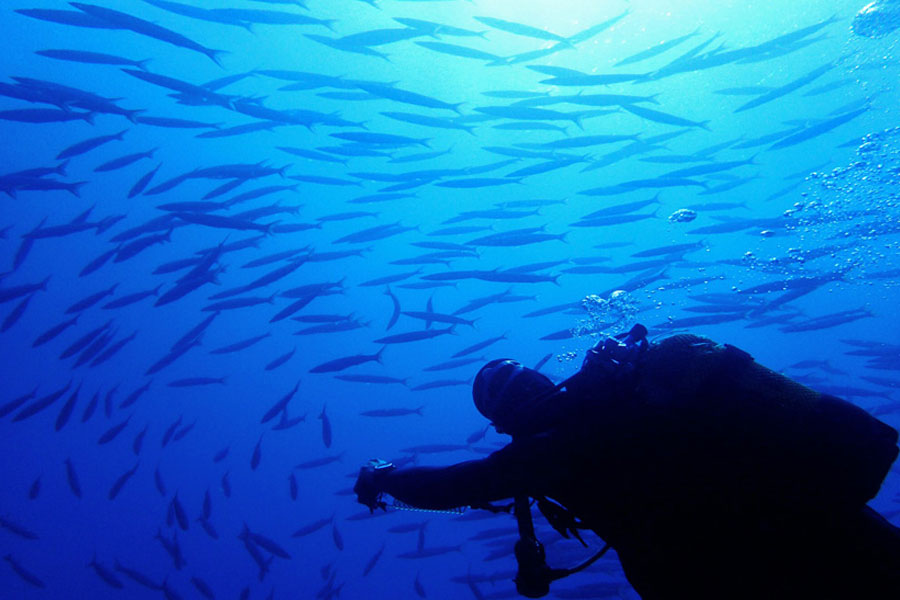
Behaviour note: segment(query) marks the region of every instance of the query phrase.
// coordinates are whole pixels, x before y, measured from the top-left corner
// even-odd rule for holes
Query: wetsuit
[[[900,598],[900,531],[866,506],[897,453],[897,432],[846,402],[817,394],[758,365],[742,352],[725,352],[700,337],[684,336],[653,347],[636,371],[621,380],[583,370],[554,400],[547,431],[518,439],[488,457],[441,468],[416,467],[392,470],[379,478],[378,487],[399,500],[418,507],[439,509],[497,501],[523,494],[553,498],[616,549],[628,580],[643,599],[709,599]],[[705,343],[710,351],[695,351]]]

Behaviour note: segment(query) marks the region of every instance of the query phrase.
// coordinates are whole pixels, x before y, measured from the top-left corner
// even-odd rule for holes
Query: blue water
[[[444,444],[468,448],[415,455],[418,464],[445,464],[482,457],[507,441],[492,431],[467,446],[487,425],[471,404],[468,384],[484,360],[509,355],[531,366],[551,354],[542,370],[557,381],[573,373],[596,338],[642,321],[656,338],[684,329],[744,348],[762,364],[857,403],[896,427],[900,425],[896,303],[898,258],[898,169],[896,32],[879,39],[856,38],[849,27],[860,1],[758,3],[558,0],[399,1],[308,0],[306,11],[295,3],[233,0],[228,7],[332,19],[333,25],[211,24],[135,0],[105,4],[223,53],[219,65],[202,53],[127,29],[87,28],[50,22],[16,10],[49,9],[91,14],[62,2],[13,0],[0,9],[3,85],[31,88],[13,76],[53,82],[109,98],[140,115],[202,121],[225,128],[261,120],[234,108],[252,99],[283,117],[271,130],[218,138],[195,137],[210,128],[163,127],[98,112],[88,121],[32,123],[10,114],[2,121],[0,291],[49,279],[45,287],[0,304],[8,329],[0,335],[0,405],[36,393],[0,421],[0,516],[37,537],[0,529],[0,549],[45,586],[30,584],[5,561],[0,567],[0,598],[150,598],[162,596],[112,568],[116,562],[145,574],[175,597],[203,598],[201,579],[218,598],[320,598],[513,597],[513,521],[507,515],[483,520],[394,510],[370,520],[350,492],[358,467],[369,458],[405,459],[416,446]],[[268,186],[298,185],[215,213],[226,215],[279,203],[297,211],[258,218],[257,224],[318,224],[307,231],[265,234],[174,222],[170,239],[80,277],[85,264],[117,247],[114,237],[164,214],[160,204],[198,200],[230,179],[189,179],[165,193],[147,194],[155,186],[192,170],[237,163],[285,169],[241,184],[212,202]],[[519,99],[484,94],[512,90],[533,98],[601,94],[654,96],[637,105],[706,126],[662,123],[612,105],[608,114],[556,120],[491,117],[478,108],[510,106]],[[321,262],[310,259],[284,278],[237,297],[271,298],[271,303],[222,311],[191,350],[153,375],[145,374],[183,335],[209,315],[210,295],[251,282],[287,262],[242,269],[254,259],[291,249],[301,258],[332,251],[363,250],[359,255]],[[383,336],[423,330],[423,321],[404,315],[386,332],[394,308],[384,285],[362,286],[363,282],[404,272],[411,275],[389,285],[404,310],[451,314],[475,298],[505,294],[511,303],[494,302],[459,316],[477,321],[426,341],[387,345],[382,358],[335,373],[310,373],[315,366],[341,357],[377,353]],[[258,246],[220,255],[218,279],[160,307],[153,296],[121,309],[101,308],[116,298],[161,286],[164,294],[188,271],[153,275],[158,266],[215,246],[259,236]],[[123,73],[119,66],[68,61],[34,53],[53,49],[92,51],[147,61],[147,71],[198,86],[238,72],[251,74],[218,90],[223,104],[180,105],[168,89]],[[381,57],[327,47],[304,34],[336,38],[368,30],[404,27],[393,18],[415,18],[482,33],[474,36],[424,35],[373,47]],[[316,298],[293,315],[351,315],[361,326],[348,331],[294,336],[306,323],[270,318],[294,301],[279,294],[302,285],[341,281],[340,293]],[[559,597],[635,597],[612,554],[583,574],[553,586]],[[520,149],[586,135],[634,135],[632,140],[560,150],[569,161],[535,175],[506,177],[516,170],[562,158],[551,154],[497,164],[509,157],[484,148]],[[403,288],[455,270],[499,271],[541,262],[546,281],[518,284],[463,277],[430,289]],[[619,16],[595,36],[541,57],[521,57],[558,43],[492,28],[474,16],[520,23],[568,37]],[[58,358],[76,339],[110,321],[105,349],[135,332],[134,339],[103,364]],[[658,195],[658,203],[633,212],[651,216],[631,223],[591,227],[573,225],[593,211]],[[55,157],[72,143],[125,130],[125,135],[66,162],[65,172],[4,179],[9,173],[61,164]],[[291,559],[275,557],[264,580],[239,536],[244,525],[286,549]],[[459,104],[458,112],[368,95],[353,80],[375,81],[446,103]],[[593,75],[640,73],[640,79],[605,85],[552,85],[546,66]],[[116,288],[53,340],[33,348],[36,337],[72,316],[65,311],[77,301],[116,284]],[[283,91],[292,82],[259,73],[268,69],[338,76],[342,86]],[[524,214],[455,223],[486,228],[478,232],[431,235],[460,213],[501,207]],[[573,564],[590,554],[539,524],[552,564]],[[415,266],[391,263],[437,251],[412,244],[437,241],[468,245],[474,252]],[[900,473],[895,467],[872,506],[900,524]],[[413,170],[455,170],[417,179],[403,197],[357,204]],[[276,148],[336,148],[382,152],[383,156],[337,156],[347,164],[298,157]],[[28,238],[37,228],[69,224],[89,209],[88,223],[123,217],[102,232],[95,226],[63,236]],[[306,420],[282,432],[259,420],[300,381],[287,413]],[[425,145],[355,144],[332,135],[363,131],[429,140]],[[679,322],[710,302],[745,302],[721,323]],[[479,360],[447,371],[423,371],[478,341],[506,337],[470,356]],[[735,108],[830,63],[832,68],[784,95],[738,113]],[[819,282],[793,300],[782,290],[748,295],[755,285],[806,278]],[[84,110],[70,102],[32,104],[3,92],[0,110]],[[817,24],[815,32],[711,66],[725,52],[752,47]],[[482,246],[476,237],[532,227],[522,245]],[[396,234],[371,241],[336,243],[344,235],[397,222]],[[435,51],[434,41],[506,57],[494,63]],[[627,56],[694,32],[693,36],[651,58],[616,67]],[[424,115],[464,129],[437,128],[390,119],[384,111]],[[681,134],[613,161],[608,154],[649,138],[677,131]],[[64,394],[35,416],[14,420],[22,409],[71,383]],[[115,171],[93,171],[108,160],[153,149],[156,153]],[[406,385],[349,382],[332,375],[365,374],[408,379]],[[702,241],[702,245],[681,254],[634,258],[642,250]],[[186,563],[179,569],[154,535],[176,537]],[[37,181],[85,182],[78,192],[26,189]],[[270,335],[243,351],[211,355],[212,350],[265,333]],[[746,161],[673,181],[674,169]],[[421,415],[373,418],[362,411],[421,407]],[[585,306],[530,318],[533,311],[593,296]],[[399,558],[421,545],[451,550],[432,558]],[[168,385],[188,377],[225,378],[223,383],[186,387]],[[598,107],[546,102],[539,107],[572,114]],[[693,232],[725,221],[753,220],[724,233]],[[132,185],[160,165],[144,194],[126,198]],[[198,523],[207,491],[215,540]],[[118,590],[88,565],[94,558],[122,582]],[[557,125],[558,129],[511,130],[496,127],[510,122]],[[581,274],[566,270],[591,264],[622,270],[618,273]],[[190,523],[185,532],[171,516],[175,494]],[[857,309],[849,319],[810,325],[809,319]],[[138,469],[112,501],[110,487],[135,464]],[[431,151],[445,154],[406,164],[389,160]],[[353,210],[377,214],[339,221],[319,219]],[[297,464],[330,456],[337,460],[318,468],[294,469]],[[813,137],[816,127],[843,114],[848,120]],[[441,379],[456,385],[417,392],[410,388]],[[122,433],[103,445],[97,439],[128,418]],[[298,125],[295,110],[314,111],[316,124]],[[664,70],[706,41],[683,69]],[[291,534],[323,518],[329,523],[306,536]],[[80,481],[80,499],[68,481],[67,458]],[[149,387],[130,408],[118,405],[146,383]],[[293,349],[296,354],[273,371],[264,366]],[[689,223],[669,217],[688,206],[696,215]],[[221,2],[184,0],[195,8],[222,8]],[[850,355],[863,341],[878,358]],[[390,528],[418,523],[422,532],[391,533]],[[324,183],[290,180],[291,175],[335,178]],[[662,258],[664,263],[628,271],[634,262]],[[471,178],[489,178],[475,187],[446,187]],[[78,387],[71,418],[59,415]],[[522,208],[503,203],[538,200],[556,201]],[[509,528],[498,543],[480,533]],[[616,187],[609,195],[584,195],[586,189]],[[100,405],[85,421],[85,409],[96,394]],[[299,492],[292,500],[288,479],[293,473]],[[334,438],[327,440],[323,407]],[[461,171],[494,164],[484,173]],[[169,428],[177,439],[161,444]],[[139,453],[133,442],[146,430]]]

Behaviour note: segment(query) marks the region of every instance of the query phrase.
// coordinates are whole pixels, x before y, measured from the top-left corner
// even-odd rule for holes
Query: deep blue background
[[[360,128],[286,126],[232,138],[202,139],[192,130],[133,124],[120,116],[97,115],[95,123],[29,124],[4,120],[0,126],[0,174],[54,164],[58,151],[80,140],[128,129],[123,139],[71,160],[63,181],[87,181],[80,194],[24,191],[2,199],[0,270],[9,270],[23,236],[39,224],[64,224],[92,206],[91,221],[120,213],[126,217],[109,231],[37,240],[23,265],[0,283],[3,288],[51,278],[46,291],[35,293],[21,319],[0,337],[0,404],[36,388],[40,397],[71,381],[82,388],[73,418],[60,432],[53,431],[56,415],[69,394],[32,419],[0,422],[0,516],[35,531],[40,539],[27,541],[0,528],[0,549],[47,583],[43,591],[25,584],[6,564],[0,565],[0,598],[158,597],[125,578],[124,591],[111,589],[87,566],[93,557],[111,569],[115,559],[168,584],[183,597],[201,597],[189,578],[202,577],[220,598],[234,598],[249,585],[252,597],[307,598],[327,587],[331,572],[343,598],[413,598],[417,576],[429,598],[453,598],[475,593],[452,578],[495,573],[497,582],[476,584],[484,597],[509,597],[513,536],[497,547],[473,538],[483,530],[515,525],[508,516],[465,522],[450,516],[396,511],[368,522],[348,492],[360,463],[372,457],[399,458],[404,448],[428,444],[460,444],[485,426],[464,385],[415,393],[399,385],[364,385],[307,372],[334,357],[377,352],[393,307],[382,286],[359,287],[369,279],[417,269],[389,262],[429,252],[410,243],[424,240],[467,241],[482,234],[427,237],[457,213],[525,199],[564,199],[522,219],[466,222],[501,230],[540,226],[567,239],[509,248],[483,247],[478,257],[422,267],[422,275],[457,269],[502,269],[543,261],[607,257],[603,265],[625,265],[638,250],[704,239],[707,247],[671,264],[665,279],[630,294],[640,320],[659,336],[667,319],[688,317],[699,293],[731,294],[765,282],[846,271],[845,277],[789,304],[808,318],[861,307],[872,316],[840,327],[797,333],[745,327],[753,318],[690,330],[744,348],[761,362],[824,390],[837,385],[863,389],[849,399],[869,409],[899,400],[895,391],[861,380],[861,374],[897,380],[896,371],[870,370],[842,339],[896,342],[896,280],[868,276],[898,266],[897,234],[879,234],[877,227],[899,221],[896,193],[897,144],[889,134],[878,141],[877,160],[861,165],[854,139],[896,126],[896,34],[877,40],[854,38],[849,26],[860,2],[600,2],[568,0],[401,1],[308,0],[308,7],[235,0],[228,6],[291,12],[335,20],[334,34],[320,26],[254,26],[251,31],[178,16],[136,0],[105,4],[170,28],[224,54],[221,68],[203,55],[128,31],[83,29],[32,19],[13,11],[26,8],[72,9],[64,2],[6,2],[0,12],[3,81],[17,75],[47,80],[101,94],[146,114],[237,125],[253,120],[219,106],[178,106],[166,90],[122,74],[117,67],[64,62],[33,54],[40,49],[81,49],[149,60],[149,70],[197,84],[253,69],[285,69],[378,81],[461,105],[463,116],[479,115],[475,108],[512,102],[481,95],[494,89],[577,95],[582,88],[552,88],[525,65],[552,65],[590,73],[653,72],[717,32],[725,50],[751,46],[835,16],[816,42],[781,56],[636,83],[584,88],[583,93],[658,94],[658,110],[709,124],[709,130],[691,128],[656,154],[688,155],[720,142],[752,138],[869,104],[869,111],[827,134],[787,149],[724,149],[713,155],[718,162],[751,159],[733,173],[754,179],[728,193],[705,196],[698,187],[662,188],[656,218],[615,227],[572,228],[577,219],[606,205],[652,197],[654,189],[593,198],[578,191],[656,176],[687,165],[641,162],[642,155],[582,174],[583,162],[500,187],[460,189],[425,185],[408,198],[373,204],[348,203],[383,186],[348,174],[473,167],[503,160],[482,148],[559,140],[561,132],[495,130],[499,120],[476,122],[474,134],[401,123],[378,113],[398,111],[450,118],[455,113],[382,100],[348,101],[318,96],[332,90],[278,91],[287,82],[256,75],[223,89],[224,93],[264,99],[269,108],[316,110],[363,122],[370,131],[429,138],[432,149],[451,152],[426,162],[392,164],[383,158],[353,157],[344,165],[300,159],[275,148],[338,146],[331,134]],[[33,338],[63,320],[71,303],[118,282],[116,296],[172,284],[177,276],[151,274],[155,266],[221,242],[229,232],[194,226],[175,229],[169,242],[80,278],[83,265],[112,247],[110,237],[159,215],[158,203],[197,200],[222,181],[191,180],[166,194],[125,199],[134,181],[161,163],[154,184],[196,168],[262,161],[298,174],[342,178],[353,187],[301,183],[296,190],[247,202],[238,211],[279,202],[300,207],[299,213],[261,220],[311,223],[323,215],[369,209],[378,217],[326,223],[319,230],[267,237],[259,247],[223,256],[222,288],[241,285],[284,263],[248,270],[240,265],[273,252],[310,245],[318,252],[368,247],[363,257],[307,263],[287,278],[250,294],[265,296],[307,283],[344,279],[344,293],[316,299],[299,314],[352,314],[367,326],[348,332],[296,337],[294,321],[268,322],[288,301],[227,312],[216,318],[199,347],[153,377],[149,391],[132,407],[80,423],[89,397],[117,386],[116,404],[151,379],[143,374],[181,335],[204,318],[212,285],[161,308],[148,300],[114,312],[94,306],[55,341],[33,350]],[[409,378],[411,386],[437,379],[469,380],[480,363],[436,374],[422,370],[481,340],[505,333],[508,338],[473,356],[515,356],[530,365],[552,352],[544,371],[557,381],[574,372],[595,336],[539,342],[545,334],[577,327],[587,314],[577,311],[523,319],[530,311],[614,289],[632,276],[564,274],[572,262],[542,272],[560,275],[558,284],[497,284],[473,279],[427,291],[392,287],[404,310],[452,312],[474,298],[507,290],[533,298],[467,313],[477,324],[431,340],[386,347],[382,365],[372,362],[346,371]],[[333,36],[399,26],[392,17],[414,17],[485,32],[484,38],[443,36],[440,40],[506,56],[549,46],[540,40],[488,29],[472,16],[489,16],[528,24],[568,36],[627,11],[626,17],[587,42],[530,63],[502,67],[434,52],[409,40],[379,47],[390,60],[337,51],[304,38],[305,33]],[[101,368],[77,367],[57,356],[80,335],[112,318],[120,337],[137,330],[137,339]],[[813,83],[759,108],[733,113],[749,97],[715,93],[725,88],[783,85],[830,61],[835,68]],[[661,134],[679,129],[620,112],[584,121],[585,133],[565,122],[566,134]],[[610,589],[581,589],[579,597],[634,596],[611,556],[583,575],[554,587],[563,591],[586,583],[610,582]],[[283,545],[293,559],[275,559],[264,582],[238,537],[243,523]],[[171,535],[165,515],[175,491],[193,523],[177,535],[188,564],[179,572],[153,536],[160,529]],[[299,381],[289,414],[306,414],[306,422],[283,433],[258,424],[262,414]],[[417,533],[386,534],[389,527],[427,520],[425,546],[460,548],[439,557],[415,560],[394,557],[417,548]],[[444,464],[478,457],[506,442],[492,431],[466,451],[418,455],[418,464]],[[781,219],[774,227],[703,236],[688,231],[717,222],[716,217]],[[374,243],[332,244],[347,233],[394,221],[415,229]],[[653,59],[616,69],[614,63],[643,49],[696,30],[698,35]],[[898,523],[900,479],[895,468],[873,505]],[[552,564],[573,563],[589,553],[544,533]],[[674,210],[706,202],[745,202],[732,211],[698,209],[694,223],[670,223]],[[92,171],[108,159],[155,148],[155,157],[107,174]],[[294,471],[300,488],[297,502],[290,499],[287,481],[294,465],[328,455],[341,459],[323,468]],[[240,354],[211,355],[208,350],[268,331],[272,336]],[[208,489],[219,540],[213,541],[194,523]],[[377,419],[360,416],[362,410],[422,406],[422,416]],[[228,377],[225,386],[170,388],[166,383],[188,376]],[[162,433],[178,418],[197,425],[184,438],[161,449]],[[140,468],[115,501],[106,499],[110,487],[138,459]],[[303,525],[334,515],[333,524],[298,540],[289,535]],[[95,443],[103,432],[130,415],[129,427],[108,446]],[[668,281],[708,276],[711,282],[685,289],[657,290]],[[68,457],[80,476],[83,498],[69,491],[64,462]],[[789,257],[834,244],[841,249],[801,264]],[[292,183],[275,177],[246,183],[220,200],[256,187]],[[323,446],[321,413],[325,405],[335,437],[330,448]],[[265,364],[296,346],[294,358],[275,371],[264,371]],[[828,360],[829,371],[788,368],[806,359]],[[402,316],[390,334],[421,329],[423,322]],[[538,161],[522,161],[478,177],[499,177]],[[844,78],[847,84],[817,96],[803,93]],[[598,158],[620,144],[571,151]],[[844,169],[828,184],[804,174]],[[147,425],[141,457],[132,454],[132,440]],[[369,576],[362,570],[384,542],[384,554]],[[2,97],[0,110],[30,108],[23,101]],[[261,434],[261,463],[254,472],[248,463]],[[219,482],[227,470],[234,494],[225,499]],[[156,468],[166,482],[165,498],[153,486]],[[228,458],[214,465],[212,455],[228,445]],[[35,478],[42,484],[37,499],[28,499]],[[193,6],[221,7],[220,2],[189,0]],[[229,242],[251,236],[253,232],[230,232]],[[20,300],[0,305],[4,319]],[[333,529],[343,537],[344,549],[335,548]],[[900,426],[897,410],[881,418]],[[555,104],[547,108],[574,111],[584,107]],[[796,182],[798,187],[771,200],[773,194]],[[400,156],[425,149],[389,150]],[[485,561],[498,548],[506,555]]]

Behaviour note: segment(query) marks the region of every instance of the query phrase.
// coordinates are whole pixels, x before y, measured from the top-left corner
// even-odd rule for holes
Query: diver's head
[[[862,37],[877,38],[885,36],[900,27],[900,3],[892,0],[878,0],[867,5],[858,12],[852,23],[852,29],[855,34]]]
[[[478,373],[473,383],[473,399],[478,411],[492,422],[498,432],[514,435],[527,435],[540,430],[535,428],[538,423],[539,415],[535,409],[552,395],[556,388],[550,379],[535,370],[527,368],[513,359],[497,359],[486,364]]]

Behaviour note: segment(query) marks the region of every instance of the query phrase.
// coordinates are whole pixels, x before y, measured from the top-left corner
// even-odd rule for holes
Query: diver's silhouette
[[[589,528],[616,550],[628,580],[643,599],[900,599],[900,531],[868,506],[898,454],[898,432],[850,403],[809,389],[756,363],[750,355],[736,348],[691,335],[678,335],[650,345],[640,324],[627,334],[605,340],[589,351],[580,372],[557,386],[541,374],[509,359],[491,361],[477,375],[473,391],[476,406],[500,432],[512,435],[512,443],[487,457],[450,466],[398,468],[377,460],[362,468],[355,489],[360,502],[372,508],[385,507],[384,493],[417,508],[444,509],[462,506],[497,509],[489,503],[515,498],[521,538],[516,547],[519,592],[534,598],[548,593],[550,581],[568,573],[548,568],[530,522],[529,498],[534,498],[553,526],[564,535]]]

